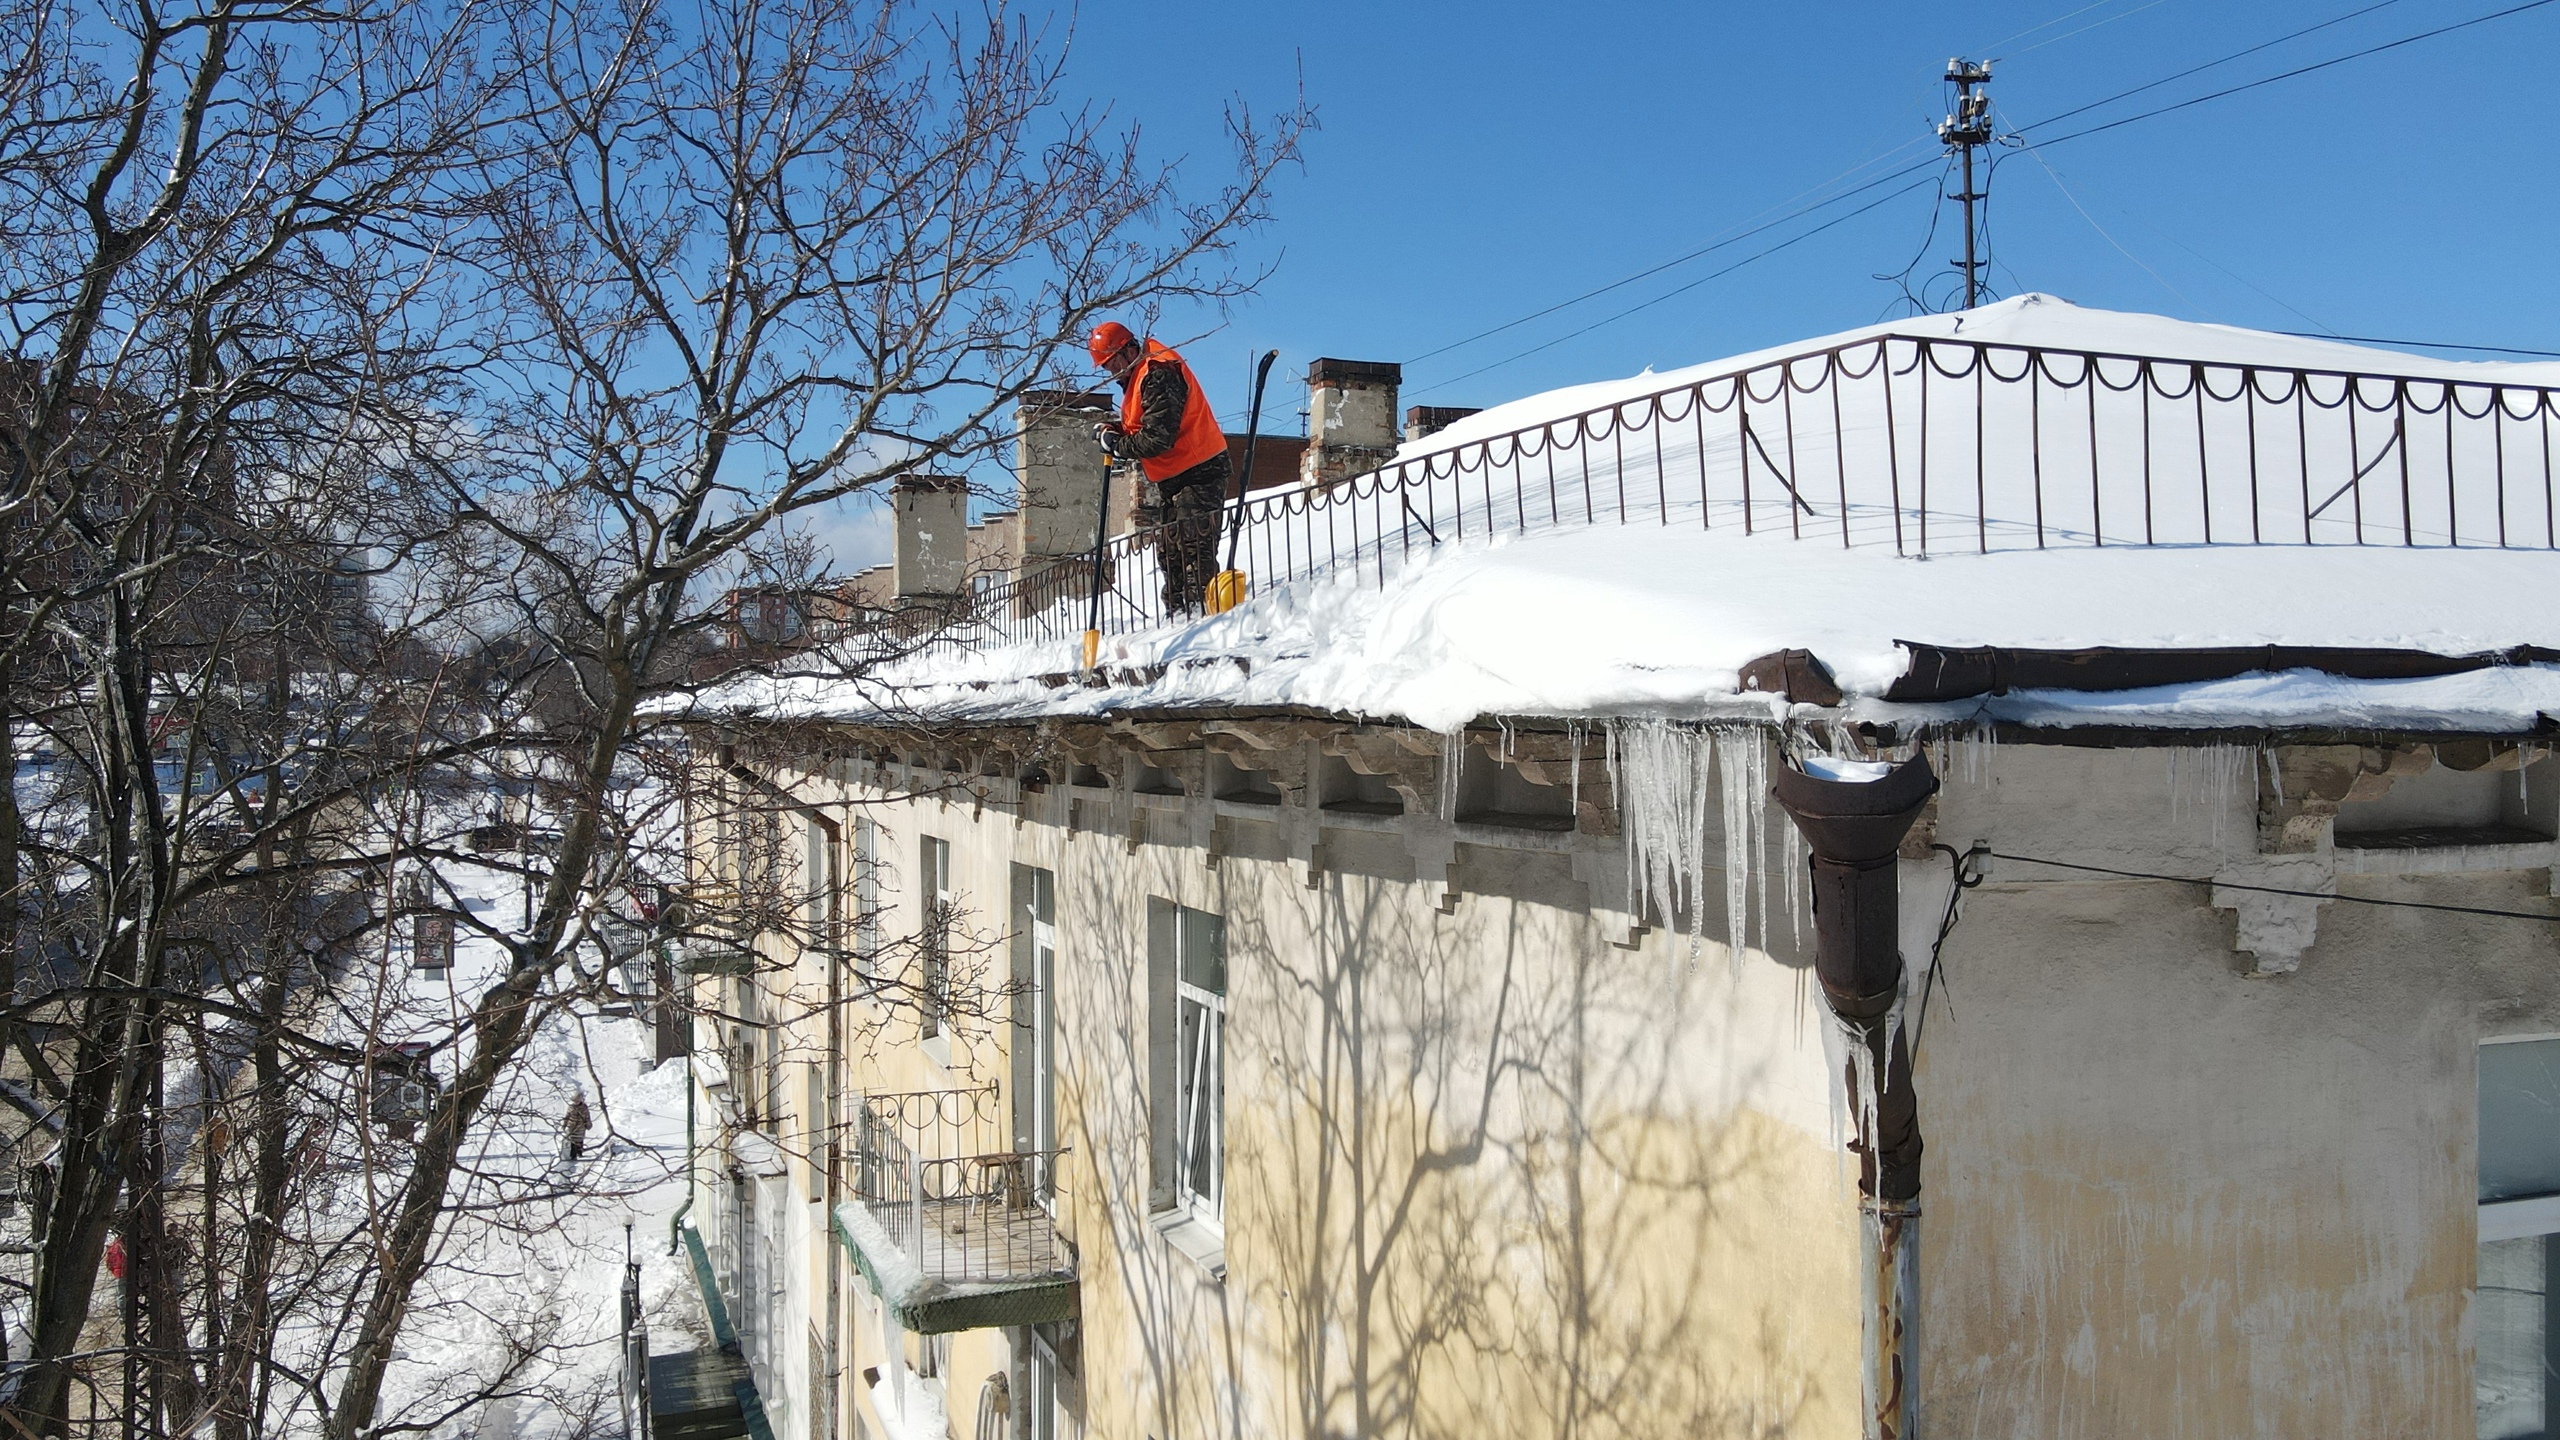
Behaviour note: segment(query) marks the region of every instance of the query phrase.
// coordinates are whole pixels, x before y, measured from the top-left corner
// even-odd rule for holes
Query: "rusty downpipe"
[[[1923,753],[1899,764],[1811,760],[1812,771],[1792,763],[1777,771],[1772,792],[1809,844],[1816,929],[1815,967],[1828,1005],[1864,1055],[1852,1057],[1843,1078],[1857,1131],[1862,1207],[1863,1374],[1867,1440],[1910,1440],[1917,1411],[1919,1198],[1922,1143],[1907,1044],[1895,1017],[1904,971],[1898,943],[1897,848],[1939,784]],[[1861,1071],[1875,1078],[1870,1107]]]

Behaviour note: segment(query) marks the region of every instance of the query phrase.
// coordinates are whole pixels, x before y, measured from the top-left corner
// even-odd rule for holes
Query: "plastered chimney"
[[[1116,398],[1106,392],[1034,391],[1023,395],[1018,410],[1016,457],[1019,550],[1014,557],[1016,568],[1089,552],[1094,542],[1105,455],[1091,435],[1095,424],[1116,415]],[[1128,511],[1127,485],[1114,484],[1114,520],[1120,523]],[[1126,524],[1114,523],[1114,534]]]
[[[967,494],[964,481],[952,476],[909,475],[898,478],[892,489],[895,535],[893,562],[893,593],[899,601],[946,598],[959,594],[966,584]]]
[[[1309,441],[1301,460],[1301,477],[1313,485],[1328,485],[1375,468],[1392,457],[1397,445],[1396,409],[1402,369],[1395,363],[1319,358],[1309,368]]]

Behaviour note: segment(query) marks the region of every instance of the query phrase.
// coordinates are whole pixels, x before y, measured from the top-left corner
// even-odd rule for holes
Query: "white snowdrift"
[[[1811,649],[1869,714],[1908,660],[1897,639],[1951,646],[2194,648],[2261,644],[2378,647],[2461,655],[2528,644],[2560,647],[2560,558],[2542,552],[2321,547],[2237,547],[2024,551],[1920,559],[1765,536],[1613,527],[1540,534],[1484,548],[1448,550],[1393,574],[1384,589],[1347,579],[1289,588],[1226,616],[1107,643],[1106,667],[1170,667],[1148,684],[1058,688],[1032,678],[1076,669],[1072,642],[926,657],[858,683],[811,675],[748,681],[704,700],[705,708],[776,718],[854,718],[882,712],[993,719],[1176,706],[1303,706],[1451,729],[1479,716],[1769,715],[1770,699],[1736,694],[1740,667],[1779,648]],[[2015,695],[1981,703],[1985,714],[2043,724],[2405,723],[2421,727],[2516,730],[2560,709],[2560,670],[2520,666],[2422,682],[2359,682],[2301,673],[2116,695]]]

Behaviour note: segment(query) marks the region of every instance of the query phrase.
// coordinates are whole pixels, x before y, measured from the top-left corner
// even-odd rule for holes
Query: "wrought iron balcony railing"
[[[839,1211],[838,1225],[882,1297],[898,1310],[905,1327],[927,1333],[985,1325],[1035,1323],[1072,1313],[1074,1276],[1071,1257],[1059,1239],[1051,1214],[1058,1152],[1017,1150],[1008,1143],[1000,1091],[990,1087],[863,1096],[854,1106],[850,1202]]]
[[[1238,563],[1257,590],[1344,572],[1378,584],[1407,557],[1443,544],[1568,527],[1611,525],[1688,526],[1922,553],[2119,545],[2366,545],[2560,549],[2551,430],[2560,390],[2506,381],[2228,362],[1887,334],[1767,361],[1418,455],[1328,487],[1281,489],[1244,505]],[[1150,537],[1141,532],[1112,539],[1097,557],[1051,561],[981,588],[973,612],[943,631],[944,642],[969,646],[1061,639],[1085,629],[1094,575],[1101,574],[1100,628],[1123,633],[1165,621]]]

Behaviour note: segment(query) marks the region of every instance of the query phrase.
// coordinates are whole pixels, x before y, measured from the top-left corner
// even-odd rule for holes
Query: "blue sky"
[[[1992,4],[1231,3],[1227,0],[1089,0],[1053,11],[1052,35],[1069,37],[1066,98],[1103,104],[1203,190],[1231,173],[1222,117],[1239,99],[1266,114],[1302,92],[1321,122],[1242,257],[1271,276],[1228,314],[1169,313],[1159,331],[1184,347],[1231,427],[1241,430],[1250,355],[1279,348],[1265,429],[1296,433],[1306,363],[1319,355],[1406,362],[1405,402],[1485,406],[1557,386],[1685,365],[1883,319],[1901,295],[1879,272],[1949,277],[1961,221],[1948,204],[1926,255],[1936,183],[1902,195],[1900,180],[1583,303],[1438,355],[1428,353],[1783,215],[1857,167],[1890,157],[1840,185],[1937,156],[1948,57],[1993,58],[1995,115],[2004,130],[2026,129],[2038,148],[2004,147],[1990,183],[1991,284],[2000,295],[2040,289],[2084,304],[2264,328],[2560,351],[2560,2],[2080,139],[2052,137],[2522,4],[2521,0],[2039,0]],[[886,558],[886,518],[870,511],[828,526],[843,570]],[[2315,25],[2315,32],[2041,129],[2035,122]],[[1708,274],[1835,219],[1839,222],[1716,279]]]
[[[1563,336],[1897,189],[1900,182],[1560,313],[1426,360],[1425,352],[1699,247],[1900,144],[1899,165],[1932,157],[1948,56],[1999,56],[1991,95],[2011,129],[2322,21],[2343,23],[2032,134],[2050,136],[2508,7],[2509,0],[2353,0],[2047,0],[2009,4],[1230,4],[1207,0],[1093,0],[1071,14],[1070,86],[1108,101],[1201,185],[1225,173],[1220,114],[1237,96],[1267,111],[1302,87],[1322,123],[1248,254],[1277,268],[1231,315],[1168,315],[1222,411],[1241,414],[1246,356],[1276,346],[1275,426],[1294,429],[1304,362],[1318,355],[1405,361],[1407,402],[1482,405],[1573,382],[1679,365],[1881,319],[1900,292],[1872,276],[1905,267],[1928,231],[1935,187],[1897,197],[1775,254],[1572,339]],[[2555,4],[2080,140],[2004,152],[1992,184],[1993,287],[2044,290],[2082,303],[2252,326],[2560,350],[2555,60],[2560,60],[2560,4]],[[1946,273],[1959,226],[1950,205],[1921,273]]]

